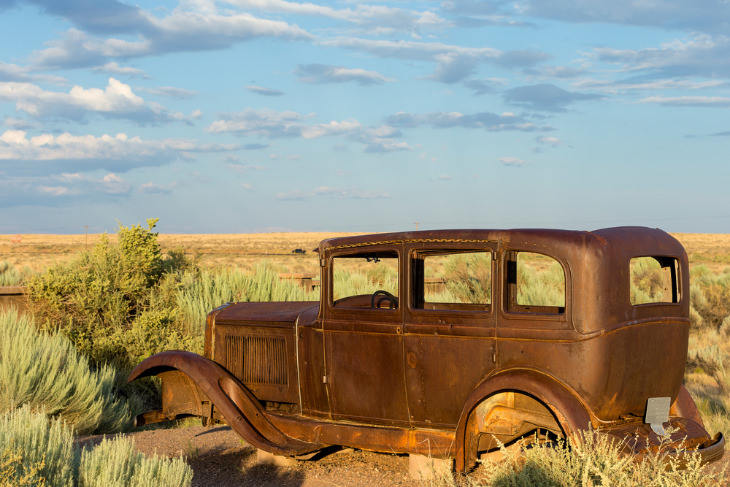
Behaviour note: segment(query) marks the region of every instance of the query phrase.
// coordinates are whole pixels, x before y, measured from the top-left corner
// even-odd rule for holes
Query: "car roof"
[[[643,227],[615,227],[588,231],[549,229],[448,229],[383,233],[341,237],[323,240],[320,245],[320,250],[330,250],[344,248],[353,248],[362,246],[413,243],[449,243],[490,241],[517,244],[522,242],[567,251],[571,248],[602,247],[621,248],[630,253],[632,248],[642,248],[655,253],[665,253],[671,255],[678,255],[684,252],[678,241],[662,230]]]

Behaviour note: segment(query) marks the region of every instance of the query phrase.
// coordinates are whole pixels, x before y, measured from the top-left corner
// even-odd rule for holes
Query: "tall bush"
[[[104,365],[95,370],[90,367],[86,358],[80,355],[69,340],[60,334],[38,333],[31,317],[12,310],[0,313],[0,413],[25,406],[35,410],[44,410],[46,414],[63,419],[80,434],[116,432],[124,429],[130,421],[130,413],[126,402],[116,396],[115,385],[117,373],[112,367]]]
[[[158,235],[154,230],[158,219],[148,219],[146,228],[136,225],[127,228],[119,224],[117,245],[105,237],[89,252],[84,252],[71,262],[57,265],[31,280],[29,290],[33,310],[41,326],[46,329],[60,329],[76,346],[80,351],[88,355],[94,363],[112,362],[123,368],[131,367],[150,354],[169,348],[170,343],[185,348],[191,344],[180,327],[174,297],[179,284],[179,275],[189,264],[177,253],[164,257],[157,241]]]

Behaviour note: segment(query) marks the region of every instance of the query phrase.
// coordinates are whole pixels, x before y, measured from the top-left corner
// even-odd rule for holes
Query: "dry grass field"
[[[164,251],[182,247],[188,256],[197,256],[201,265],[212,268],[225,267],[238,267],[247,269],[265,259],[280,267],[282,272],[307,273],[316,273],[318,269],[316,255],[313,251],[322,239],[357,234],[351,233],[328,233],[306,232],[299,233],[215,234],[159,234],[159,242]],[[90,249],[101,239],[102,234],[76,235],[49,235],[35,234],[13,235],[1,234],[0,239],[0,260],[5,260],[20,268],[27,266],[33,271],[38,272],[56,263],[68,260],[81,250]],[[706,264],[714,273],[730,267],[730,234],[701,234],[679,233],[673,235],[682,243],[688,253],[691,265]],[[293,249],[305,249],[306,254],[293,254]],[[114,240],[117,235],[109,234],[110,240]]]
[[[211,268],[226,267],[238,267],[247,269],[265,259],[282,268],[282,272],[305,273],[316,273],[318,269],[317,254],[313,251],[323,239],[341,236],[356,235],[351,233],[321,233],[311,232],[307,233],[214,234],[197,234],[193,235],[173,234],[160,234],[158,240],[164,252],[175,249],[182,248],[189,257],[196,256],[202,266]],[[25,235],[0,235],[0,260],[6,260],[16,267],[21,268],[27,266],[33,271],[39,272],[54,264],[68,260],[80,251],[87,249],[91,250],[102,238],[102,234],[76,235],[54,235],[29,234]],[[302,249],[307,252],[303,254],[292,253],[296,249]],[[109,234],[110,242],[116,239],[116,234]]]

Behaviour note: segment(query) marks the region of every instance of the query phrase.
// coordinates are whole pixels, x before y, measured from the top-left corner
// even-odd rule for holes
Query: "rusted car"
[[[640,454],[657,447],[662,436],[669,451],[697,450],[705,463],[722,457],[725,446],[721,432],[711,438],[683,381],[689,334],[689,276],[687,254],[678,241],[661,230],[624,226],[588,232],[555,230],[449,230],[390,233],[329,239],[320,242],[321,293],[320,302],[227,303],[212,311],[207,318],[204,357],[185,351],[166,351],[142,361],[128,380],[157,374],[162,380],[162,407],[137,418],[140,423],[167,420],[189,415],[201,416],[205,422],[225,421],[250,444],[272,454],[301,457],[335,445],[385,452],[455,459],[456,471],[470,470],[481,453],[523,437],[568,437],[590,428],[622,440],[626,448]]]

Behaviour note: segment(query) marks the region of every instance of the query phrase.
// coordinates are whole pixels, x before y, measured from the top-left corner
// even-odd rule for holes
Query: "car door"
[[[479,243],[460,244],[439,243],[437,248],[432,243],[414,244],[409,250],[410,298],[407,304],[404,328],[405,375],[409,409],[412,425],[417,427],[452,428],[456,426],[467,398],[477,385],[495,368],[496,354],[494,296],[496,269],[495,251],[497,243],[484,241]]]
[[[396,244],[389,246],[367,246],[363,249],[336,249],[326,255],[328,271],[324,292],[323,332],[326,374],[323,380],[327,384],[332,418],[380,424],[408,424],[409,419],[403,372],[403,312],[399,298],[402,294],[401,277],[401,245]]]

